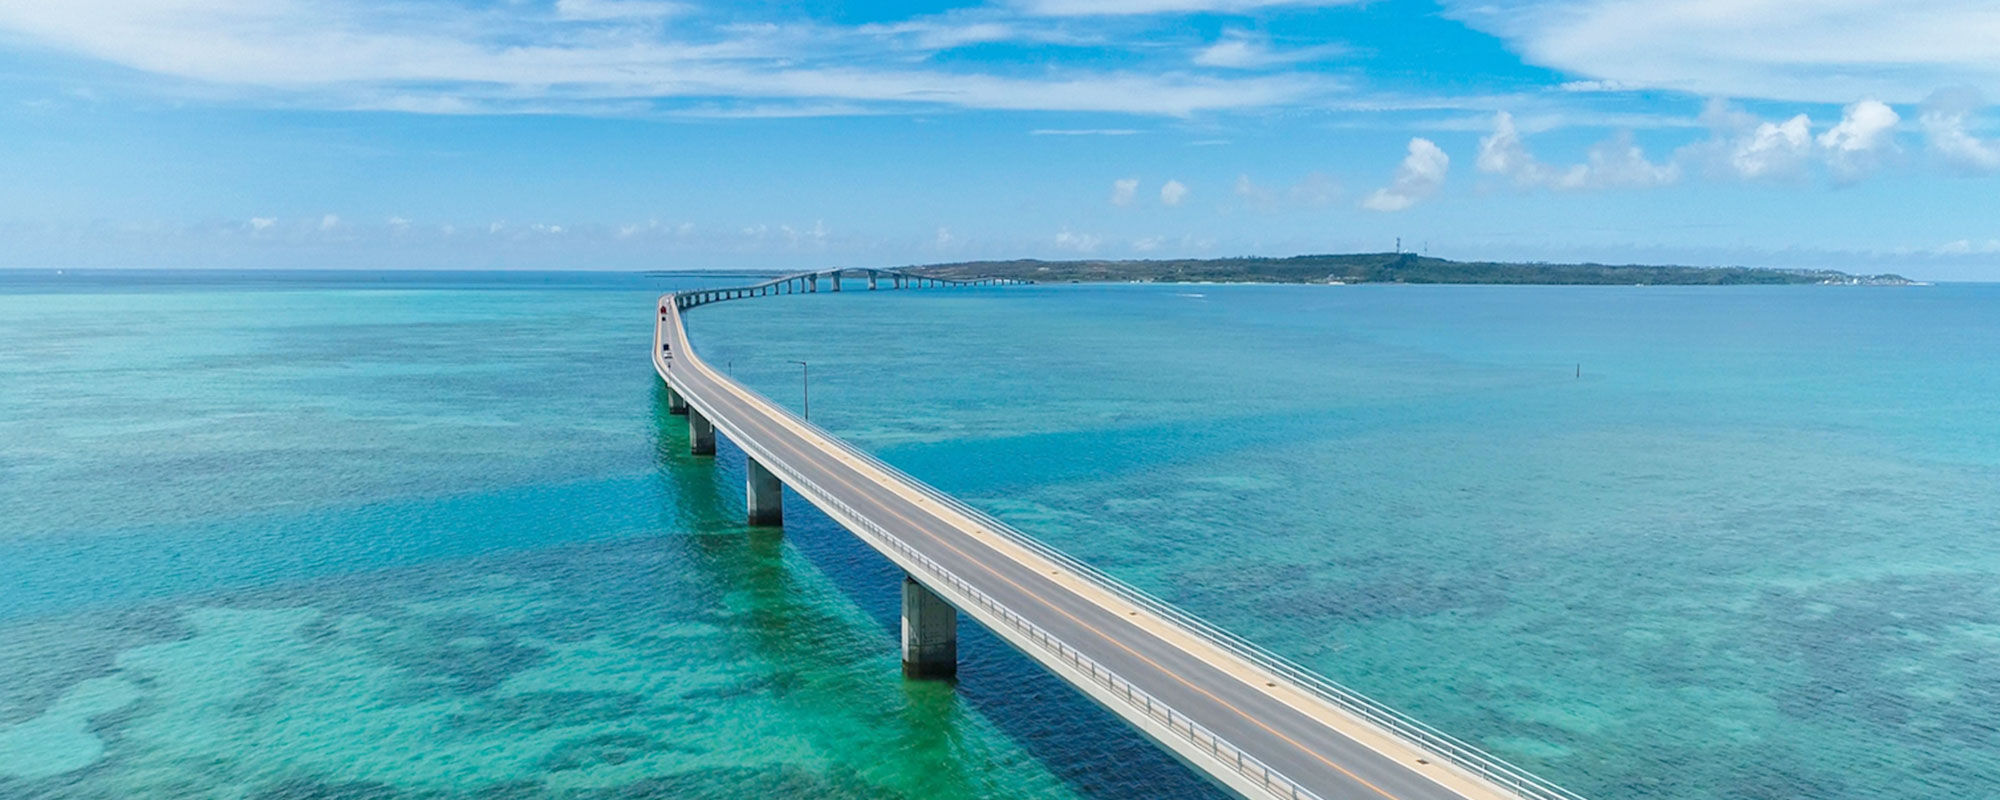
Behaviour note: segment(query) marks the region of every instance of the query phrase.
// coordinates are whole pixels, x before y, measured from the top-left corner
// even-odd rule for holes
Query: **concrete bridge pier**
[[[700,410],[690,407],[687,414],[689,425],[691,452],[696,455],[712,455],[716,453],[714,430],[711,423]]]
[[[818,285],[818,275],[811,275],[807,277],[809,293],[816,293]]]
[[[952,679],[956,673],[956,633],[957,611],[948,603],[906,573],[902,588],[902,660],[904,677],[916,679]]]
[[[841,291],[841,280],[842,276],[840,272],[831,273],[831,291],[836,292]]]
[[[746,457],[747,509],[747,523],[756,526],[782,526],[782,483],[778,477],[767,469],[753,457]]]
[[[667,390],[669,410],[671,414],[678,415],[687,415],[689,412],[689,407],[684,397],[682,397],[678,391],[669,386]]]
[[[877,273],[871,271],[867,275],[867,284],[869,292],[877,290]]]

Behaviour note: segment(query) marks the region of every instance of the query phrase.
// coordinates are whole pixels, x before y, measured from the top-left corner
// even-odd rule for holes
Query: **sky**
[[[1408,250],[1450,258],[1831,268],[1945,280],[2000,280],[2000,108],[2000,4],[1978,0],[1022,0],[868,3],[665,0],[0,0],[0,267],[642,269],[887,265],[995,258],[1176,258]]]

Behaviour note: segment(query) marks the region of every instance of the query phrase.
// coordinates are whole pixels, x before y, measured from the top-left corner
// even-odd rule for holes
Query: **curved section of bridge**
[[[748,512],[753,524],[781,523],[780,486],[788,487],[904,569],[903,656],[907,676],[948,677],[955,667],[956,614],[964,613],[1090,697],[1205,777],[1241,797],[1258,798],[1433,800],[1583,800],[1566,790],[1303,668],[1086,565],[882,462],[730,379],[702,361],[689,344],[682,313],[707,302],[780,293],[841,290],[842,274],[867,277],[869,285],[914,288],[990,285],[1017,281],[951,281],[894,270],[841,270],[790,275],[750,286],[681,292],[661,297],[652,357],[676,412],[688,414],[694,453],[714,453],[714,431],[724,433],[748,458]]]

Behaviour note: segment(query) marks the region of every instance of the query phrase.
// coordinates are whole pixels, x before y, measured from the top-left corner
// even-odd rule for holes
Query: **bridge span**
[[[693,453],[713,455],[718,430],[747,455],[748,521],[762,525],[782,524],[781,487],[788,487],[904,570],[902,644],[905,675],[939,679],[955,675],[957,614],[964,613],[1104,707],[1203,776],[1241,797],[1334,800],[1583,800],[1579,796],[1131,587],[894,468],[714,370],[692,350],[683,322],[684,313],[708,302],[794,292],[841,291],[843,273],[866,276],[869,288],[951,288],[1021,281],[954,281],[883,268],[798,273],[743,287],[690,290],[660,298],[652,356],[675,413],[688,415]]]

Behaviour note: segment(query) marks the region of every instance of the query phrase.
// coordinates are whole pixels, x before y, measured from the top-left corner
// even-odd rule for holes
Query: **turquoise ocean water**
[[[973,292],[850,292],[720,303],[688,318],[706,357],[777,400],[800,406],[800,359],[811,363],[812,418],[923,478],[1145,588],[1595,798],[1955,798],[2000,796],[2000,286],[1889,288],[1035,286]],[[695,461],[646,361],[652,298],[662,290],[734,278],[571,274],[21,274],[0,281],[0,797],[1214,797],[1212,790],[991,638],[969,630],[959,685],[903,682],[895,661],[896,571],[794,497],[784,533],[742,528],[741,456]]]

